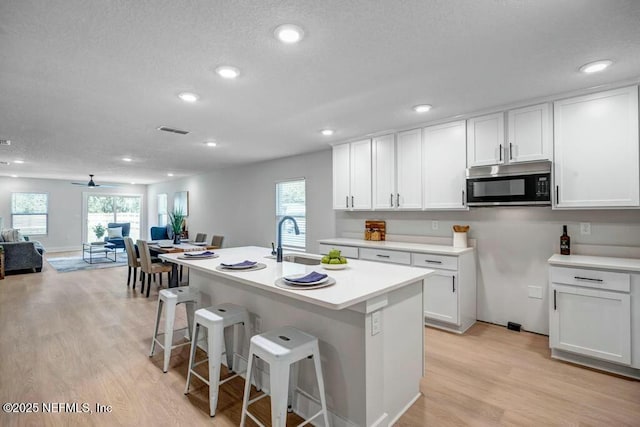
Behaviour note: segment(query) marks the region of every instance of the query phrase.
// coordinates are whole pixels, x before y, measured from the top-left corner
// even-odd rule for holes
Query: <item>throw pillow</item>
[[[3,240],[6,242],[17,242],[21,241],[19,230],[15,229],[6,229],[1,232]]]
[[[123,237],[122,232],[122,227],[116,227],[112,228],[108,228],[107,230],[108,238],[121,238]]]

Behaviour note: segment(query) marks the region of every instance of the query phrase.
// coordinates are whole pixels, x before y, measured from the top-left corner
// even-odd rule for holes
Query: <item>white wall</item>
[[[145,222],[146,216],[146,185],[125,185],[113,188],[96,189],[89,191],[89,187],[71,185],[69,181],[61,180],[0,177],[0,217],[3,217],[4,228],[11,228],[11,192],[40,192],[49,194],[48,234],[44,236],[35,236],[31,239],[40,241],[48,252],[81,250],[83,222],[82,217],[82,198],[83,192],[90,192],[94,194],[134,194],[143,196],[142,213],[142,230],[148,229]]]
[[[189,194],[189,216],[187,221],[190,237],[199,232],[208,233],[208,240],[215,234],[225,236],[224,247],[250,245],[268,246],[276,240],[275,223],[275,183],[282,180],[300,178],[306,178],[307,218],[307,251],[317,252],[317,240],[335,236],[335,217],[332,208],[332,178],[331,149],[319,152],[213,171],[209,173],[154,185],[148,186],[148,198],[150,202],[148,214],[148,222],[150,226],[157,224],[157,194],[168,193],[168,210],[172,209],[175,192],[187,190]]]
[[[336,212],[336,235],[341,236],[345,233],[364,233],[364,219],[387,220],[387,233],[405,235],[440,236],[450,237],[453,224],[471,225],[469,237],[477,239],[478,268],[477,319],[505,325],[509,321],[520,323],[525,330],[548,334],[547,259],[553,254],[559,252],[559,238],[562,233],[562,225],[567,223],[572,245],[585,244],[640,246],[640,214],[639,210],[553,211],[548,207],[532,207],[504,208],[475,208],[467,212]],[[544,296],[543,300],[528,298],[528,286],[539,286],[543,288]],[[591,235],[580,235],[579,222],[591,222]],[[439,230],[432,230],[432,220],[438,220]]]

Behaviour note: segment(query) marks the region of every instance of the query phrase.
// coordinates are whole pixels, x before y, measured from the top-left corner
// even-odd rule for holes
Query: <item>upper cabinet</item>
[[[421,131],[418,129],[399,133],[395,135],[387,135],[374,138],[372,142],[373,150],[373,208],[380,210],[422,209],[422,144]]]
[[[640,207],[640,168],[638,124],[638,86],[633,86],[554,102],[554,175],[556,187],[556,208]]]
[[[552,150],[551,109],[549,103],[541,104],[507,111],[507,139],[505,140],[504,112],[473,118],[467,121],[467,167],[499,164],[524,162],[540,160],[551,160]]]
[[[502,112],[469,119],[467,122],[467,167],[504,163],[504,114]]]
[[[424,175],[423,188],[424,209],[466,209],[465,184],[466,149],[466,126],[464,120],[440,125],[423,128],[424,139],[423,144],[423,171]]]
[[[333,205],[334,209],[371,209],[372,188],[371,167],[371,141],[368,139],[346,144],[337,145],[333,147]]]
[[[541,160],[551,160],[552,150],[551,107],[547,103],[522,108],[508,111],[508,139],[506,149],[505,157],[509,163],[523,162]]]

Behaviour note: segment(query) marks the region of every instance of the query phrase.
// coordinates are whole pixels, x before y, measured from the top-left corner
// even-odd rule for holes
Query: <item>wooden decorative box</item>
[[[386,238],[386,222],[377,220],[365,220],[365,234],[364,236],[365,240],[380,241],[384,241]]]

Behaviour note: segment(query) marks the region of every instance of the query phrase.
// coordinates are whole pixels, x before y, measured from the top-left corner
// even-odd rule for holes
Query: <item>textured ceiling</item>
[[[167,180],[167,171],[179,177],[219,168],[324,149],[328,144],[387,129],[396,129],[533,98],[640,77],[640,1],[604,0],[442,0],[438,1],[308,0],[277,1],[75,0],[1,0],[0,9],[0,138],[13,140],[10,147],[0,146],[0,161],[25,160],[25,164],[0,165],[0,175],[86,180],[89,173],[96,173],[96,181],[149,183]],[[305,28],[305,39],[297,45],[284,45],[274,40],[273,29],[283,23],[295,23]],[[604,73],[586,76],[576,71],[581,64],[601,58],[614,59],[614,65]],[[235,82],[221,79],[212,70],[223,63],[239,67],[242,74]],[[196,104],[186,104],[175,96],[182,91],[194,91],[202,97]],[[428,115],[416,115],[410,107],[421,102],[435,106]],[[156,131],[161,124],[191,131],[185,136]],[[324,137],[317,132],[326,127],[337,129],[334,137]],[[219,147],[208,148],[202,143],[215,138]],[[124,164],[125,155],[135,160]]]

